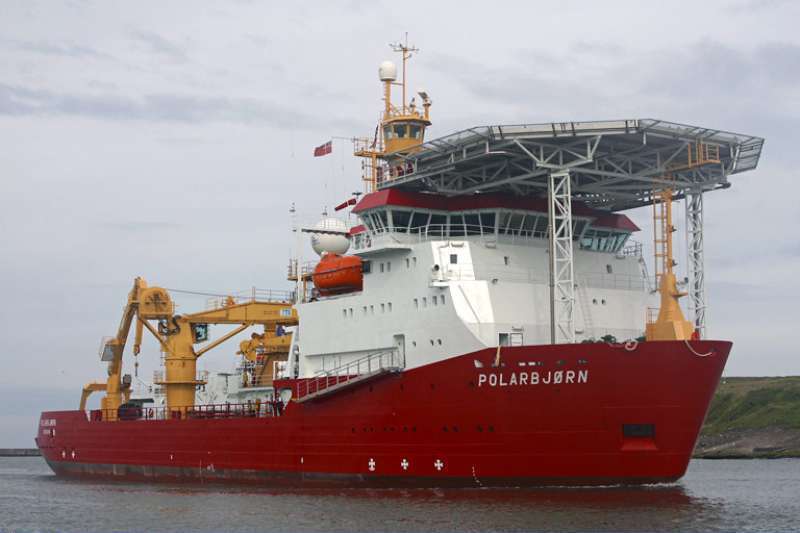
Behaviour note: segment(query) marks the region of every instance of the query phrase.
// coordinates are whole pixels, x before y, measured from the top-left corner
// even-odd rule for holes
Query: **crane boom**
[[[119,408],[130,398],[130,378],[122,378],[122,358],[132,323],[136,320],[133,354],[139,354],[144,329],[148,330],[158,341],[164,354],[165,375],[163,380],[156,383],[165,387],[169,412],[179,413],[194,405],[196,386],[205,383],[196,379],[196,360],[205,353],[223,343],[251,326],[262,325],[266,331],[279,326],[292,326],[298,323],[297,314],[290,301],[265,301],[254,298],[240,304],[230,297],[220,306],[209,310],[183,315],[174,315],[174,304],[167,290],[159,287],[148,287],[143,278],[137,277],[127,300],[116,336],[105,342],[102,352],[102,360],[108,362],[108,378],[105,383],[93,382],[83,387],[80,408],[85,409],[86,400],[92,392],[106,391],[100,403],[106,420],[116,420]],[[235,325],[239,326],[198,351],[193,348],[195,344],[205,341],[209,324]],[[151,319],[158,322],[157,328],[150,324]]]

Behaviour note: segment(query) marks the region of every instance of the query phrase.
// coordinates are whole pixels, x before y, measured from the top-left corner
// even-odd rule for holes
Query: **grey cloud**
[[[102,224],[105,228],[127,232],[134,232],[143,231],[147,232],[180,229],[183,225],[178,223],[147,221],[117,221],[119,222],[107,223]]]
[[[2,40],[2,43],[8,48],[15,50],[53,56],[77,58],[91,58],[108,60],[113,58],[107,54],[99,51],[94,48],[68,43],[56,43],[45,41]]]
[[[153,32],[147,31],[136,31],[131,34],[134,40],[145,45],[151,52],[165,57],[176,62],[188,62],[188,55],[185,50],[173,42]]]
[[[253,99],[198,96],[175,94],[151,94],[136,98],[113,94],[89,94],[60,93],[4,84],[0,84],[0,115],[55,115],[80,116],[104,120],[145,120],[192,123],[211,122],[258,123],[287,127],[308,127],[321,124],[319,119],[273,103]]]

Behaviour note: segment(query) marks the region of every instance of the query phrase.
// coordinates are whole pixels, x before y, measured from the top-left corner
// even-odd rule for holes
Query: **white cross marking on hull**
[[[370,471],[375,471],[376,465],[376,461],[372,458],[370,458],[368,463],[368,467]]]
[[[443,469],[444,465],[444,464],[440,459],[436,459],[435,463],[434,461],[434,467],[438,470],[436,471],[440,471]]]
[[[409,466],[409,462],[404,458],[405,459],[402,459],[401,463],[400,463],[403,470],[407,470]]]

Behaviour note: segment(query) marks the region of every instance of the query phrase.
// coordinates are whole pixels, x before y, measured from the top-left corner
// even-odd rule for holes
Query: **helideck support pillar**
[[[693,316],[693,324],[700,338],[707,338],[706,323],[706,299],[704,283],[704,255],[703,232],[703,189],[695,189],[687,192],[685,199],[686,209],[687,253],[690,305]]]
[[[552,344],[575,342],[574,314],[575,299],[573,257],[573,229],[571,209],[571,188],[569,171],[557,171],[549,174],[548,185],[549,259],[550,291],[550,324]]]

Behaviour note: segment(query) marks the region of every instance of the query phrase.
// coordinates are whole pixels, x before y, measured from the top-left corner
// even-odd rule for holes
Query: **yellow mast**
[[[653,192],[654,248],[656,285],[660,294],[660,306],[657,318],[654,322],[648,318],[646,326],[646,340],[689,340],[695,335],[694,324],[686,320],[678,300],[687,294],[678,290],[674,269],[673,240],[672,235],[675,231],[672,218],[673,187],[668,187],[660,191]],[[679,161],[669,166],[671,174],[663,178],[669,181],[674,181],[674,172],[686,170],[713,163],[720,163],[719,146],[698,142],[686,144],[686,161]]]
[[[391,61],[384,61],[379,67],[379,77],[383,85],[383,94],[384,106],[382,116],[373,139],[365,138],[354,139],[354,155],[365,159],[362,166],[366,192],[376,191],[380,182],[393,180],[413,170],[409,169],[404,157],[417,150],[424,141],[425,130],[430,124],[430,107],[432,103],[427,93],[421,90],[418,95],[422,101],[423,112],[418,111],[416,104],[416,97],[407,103],[407,62],[418,49],[408,45],[407,36],[405,43],[390,44],[392,50],[401,54],[402,62],[402,79],[397,83],[397,68]],[[399,107],[392,104],[392,88],[395,84],[401,86],[401,102]]]

